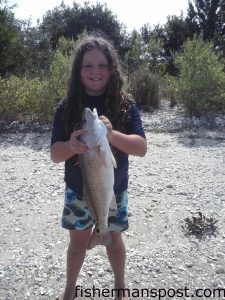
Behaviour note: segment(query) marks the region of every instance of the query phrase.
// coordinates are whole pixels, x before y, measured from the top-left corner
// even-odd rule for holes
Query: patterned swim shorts
[[[84,230],[95,224],[95,219],[94,221],[87,207],[86,200],[80,195],[79,195],[67,186],[66,185],[65,192],[64,207],[62,217],[62,227],[71,230]],[[109,209],[108,224],[109,231],[114,232],[120,232],[124,231],[129,228],[128,221],[128,216],[127,205],[128,201],[127,192],[126,190],[121,193],[116,195],[117,211]]]

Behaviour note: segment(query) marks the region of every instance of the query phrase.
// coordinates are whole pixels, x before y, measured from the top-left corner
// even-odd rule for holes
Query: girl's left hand
[[[104,116],[100,116],[99,119],[103,122],[107,129],[107,137],[110,142],[110,140],[112,133],[112,129],[113,131],[112,125],[108,118],[107,118]]]

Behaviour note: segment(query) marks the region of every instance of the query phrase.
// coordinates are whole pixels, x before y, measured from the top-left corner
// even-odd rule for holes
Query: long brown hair
[[[129,117],[129,113],[131,100],[131,97],[122,90],[124,81],[123,81],[121,68],[117,54],[110,42],[103,38],[98,36],[89,35],[85,37],[77,44],[74,55],[70,77],[68,83],[67,97],[63,100],[64,104],[64,114],[63,112],[64,127],[66,134],[70,135],[74,129],[78,129],[81,125],[82,112],[84,108],[86,94],[82,83],[80,74],[81,72],[82,62],[84,54],[88,51],[96,48],[102,52],[106,57],[109,65],[110,75],[110,79],[107,87],[105,96],[106,98],[106,111],[105,116],[109,118],[113,126],[117,130],[124,131],[124,124]]]

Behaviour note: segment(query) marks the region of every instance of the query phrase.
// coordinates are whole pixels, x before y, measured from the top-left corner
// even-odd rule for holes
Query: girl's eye
[[[96,68],[100,70],[108,70],[109,67],[108,64],[100,64],[96,66],[89,64],[85,64],[87,65],[83,65],[82,68],[85,70],[90,71]]]
[[[88,64],[87,65],[83,65],[82,68],[89,70],[90,68],[90,70],[94,67],[92,65]]]
[[[108,65],[106,64],[101,64],[97,67],[100,67],[98,68],[104,70],[108,69]]]

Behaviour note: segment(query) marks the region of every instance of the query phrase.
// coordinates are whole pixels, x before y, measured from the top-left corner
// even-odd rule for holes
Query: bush
[[[66,95],[67,84],[69,75],[69,71],[70,57],[66,55],[64,55],[58,50],[56,50],[53,60],[50,67],[50,75],[48,81],[48,89],[49,101],[54,101],[54,102],[60,99]]]
[[[9,77],[11,78],[4,79],[0,78],[0,119],[8,122],[16,120],[24,121],[29,120],[37,120],[43,122],[47,122],[51,121],[55,105],[58,100],[59,94],[59,90],[60,86],[54,90],[54,86],[50,80],[42,80],[38,78],[32,79],[21,78],[14,76]],[[65,95],[63,94],[61,97]]]
[[[160,98],[161,98],[169,100],[171,109],[179,103],[179,100],[177,94],[177,82],[176,77],[175,77],[171,75],[167,74],[161,77],[160,94]]]
[[[137,103],[138,104],[142,106],[144,108],[148,110],[151,108],[158,108],[160,103],[159,98],[159,82],[157,77],[149,72],[148,70],[144,68],[140,68],[140,69],[134,72],[130,77],[129,82],[129,86],[128,90],[134,97]]]
[[[41,80],[37,78],[29,80],[25,78],[21,78],[14,76],[9,77],[11,78],[4,79],[0,78],[0,118],[8,122],[15,120],[21,120],[23,121],[29,119],[48,120],[49,107],[48,107],[46,99],[47,81]]]
[[[175,66],[179,68],[179,77],[177,81],[176,89],[178,92],[181,100],[184,104],[188,114],[191,116],[199,117],[210,112],[223,111],[225,110],[225,74],[223,71],[224,66],[223,64],[213,50],[213,44],[204,42],[201,37],[196,37],[192,40],[187,40],[184,44],[183,51],[175,57]]]
[[[37,78],[31,79],[21,78],[14,76],[4,79],[0,77],[0,119],[8,122],[16,120],[26,121],[27,120],[37,120],[43,122],[49,122],[52,118],[55,105],[60,99],[66,95],[67,79],[68,81],[70,57],[66,54],[64,55],[61,51],[57,50],[56,51],[51,65],[48,79],[43,79]]]

